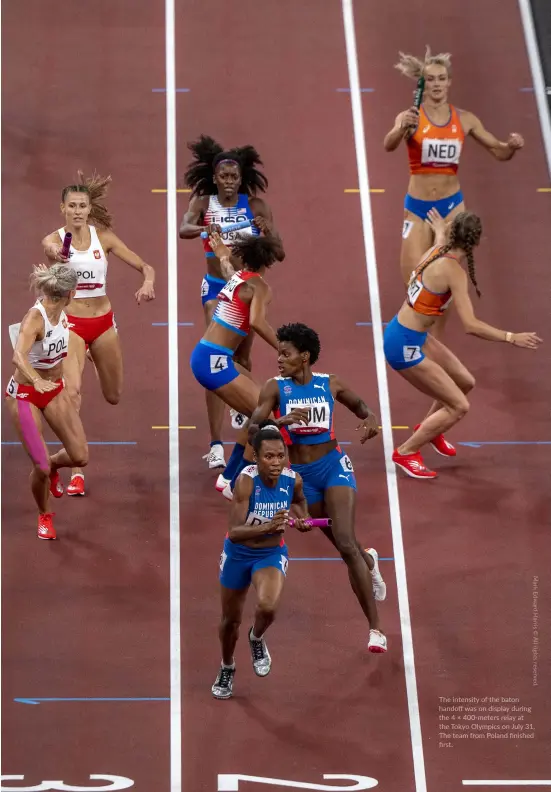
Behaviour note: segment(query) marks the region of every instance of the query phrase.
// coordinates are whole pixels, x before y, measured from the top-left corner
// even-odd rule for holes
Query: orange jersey
[[[436,173],[447,175],[454,175],[458,172],[459,161],[465,136],[458,112],[454,106],[450,105],[450,117],[448,123],[443,126],[436,125],[430,120],[421,105],[419,113],[419,123],[415,132],[407,141],[410,172],[413,175],[424,175]]]
[[[426,267],[426,261],[437,253],[440,248],[431,249],[412,274],[408,285],[407,298],[407,304],[416,312],[426,316],[441,316],[453,300],[450,289],[443,293],[433,292],[427,289],[423,282],[423,271]]]

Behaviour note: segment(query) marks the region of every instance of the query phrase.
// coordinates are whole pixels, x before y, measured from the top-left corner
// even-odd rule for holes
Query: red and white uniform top
[[[260,277],[257,273],[245,271],[239,271],[233,275],[220,292],[218,296],[218,303],[212,320],[242,336],[247,336],[250,330],[250,305],[243,302],[239,296],[240,287],[251,278]]]
[[[89,224],[91,239],[90,247],[84,251],[77,250],[71,245],[69,254],[70,259],[67,265],[77,272],[78,278],[75,299],[106,296],[106,286],[108,262],[107,257],[102,247],[96,228]],[[62,227],[57,231],[63,243],[66,231]]]
[[[57,325],[52,325],[48,317],[45,309],[41,301],[37,301],[31,310],[38,310],[42,316],[44,321],[44,335],[43,339],[35,341],[30,350],[28,356],[28,360],[31,366],[36,369],[51,369],[60,363],[63,359],[67,357],[69,338],[69,328],[66,314],[62,311]]]

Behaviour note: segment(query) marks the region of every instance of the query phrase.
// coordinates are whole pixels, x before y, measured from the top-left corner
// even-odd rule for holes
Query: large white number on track
[[[329,779],[356,782],[351,786],[321,784],[316,784],[272,778],[258,777],[239,774],[218,774],[218,792],[239,792],[239,781],[252,782],[285,787],[291,787],[294,789],[300,789],[317,790],[325,792],[337,792],[341,790],[348,792],[372,789],[378,785],[378,780],[368,777],[355,775],[331,774],[324,774],[323,778],[329,780]]]
[[[21,786],[13,787],[4,785],[4,781],[24,781],[24,775],[4,775],[0,776],[1,785],[0,792],[111,792],[127,789],[134,786],[134,781],[128,778],[113,775],[101,774],[93,774],[89,776],[91,781],[107,781],[109,785],[76,786],[68,785],[60,780],[52,780],[42,781],[39,785],[23,787]]]

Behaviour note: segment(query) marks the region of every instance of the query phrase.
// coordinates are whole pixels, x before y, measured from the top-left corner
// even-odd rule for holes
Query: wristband
[[[510,332],[506,332],[505,340],[509,343],[514,343],[513,340],[513,334]]]

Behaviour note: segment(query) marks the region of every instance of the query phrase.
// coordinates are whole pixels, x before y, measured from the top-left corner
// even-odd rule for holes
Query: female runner
[[[294,526],[303,533],[312,529],[303,523],[309,516],[300,475],[286,467],[287,455],[282,435],[271,422],[265,421],[253,439],[255,464],[245,468],[237,479],[230,513],[229,526],[220,560],[220,576],[222,615],[219,631],[222,654],[222,664],[212,688],[213,695],[221,700],[232,696],[235,671],[234,651],[238,639],[243,610],[251,582],[256,590],[257,602],[254,620],[248,634],[254,672],[262,678],[270,673],[272,661],[264,636],[276,617],[287,571],[288,555],[284,534],[289,525],[290,510],[294,512]]]
[[[5,392],[7,407],[23,446],[32,461],[31,489],[38,508],[38,539],[56,539],[56,533],[48,507],[50,491],[55,497],[61,497],[63,490],[59,481],[59,468],[77,465],[82,469],[88,462],[88,448],[81,420],[64,386],[63,369],[69,346],[69,333],[67,317],[64,310],[74,298],[78,280],[76,272],[68,267],[58,264],[49,268],[42,264],[34,268],[31,281],[36,290],[38,299],[19,325],[12,326],[15,340],[13,362],[16,367]],[[50,457],[43,437],[41,414],[63,445],[62,449]]]
[[[413,107],[399,114],[392,129],[385,135],[384,146],[388,152],[396,150],[404,139],[408,150],[410,177],[405,203],[400,266],[404,283],[408,285],[411,274],[425,251],[433,244],[431,229],[425,221],[431,208],[436,208],[442,217],[452,219],[465,208],[457,172],[465,138],[470,135],[499,161],[510,160],[525,143],[519,134],[510,134],[506,142],[502,142],[484,128],[481,122],[473,113],[459,109],[448,103],[448,94],[451,84],[451,54],[444,53],[433,56],[427,46],[424,61],[414,56],[401,53],[396,68],[407,77],[417,80],[423,75],[425,79],[423,102],[419,111]]]
[[[183,239],[195,239],[206,229],[221,232],[221,225],[250,220],[252,227],[223,234],[223,241],[231,251],[230,258],[234,270],[242,269],[243,263],[233,249],[236,242],[262,233],[273,240],[276,259],[283,262],[285,256],[282,241],[274,226],[271,209],[263,199],[257,196],[258,191],[264,192],[268,184],[267,178],[257,169],[262,162],[256,150],[251,145],[226,151],[210,137],[201,136],[198,141],[187,145],[194,155],[194,161],[189,165],[185,175],[186,185],[192,188],[192,197],[180,227],[179,236]],[[206,325],[210,325],[217,303],[217,299],[228,278],[206,239],[203,244],[207,270],[201,285],[201,296]],[[205,391],[211,439],[210,450],[204,457],[211,469],[225,466],[224,451],[221,438],[225,407],[224,403],[212,390]],[[250,333],[236,351],[233,358],[250,371],[250,353],[254,334]],[[235,416],[233,424],[236,428],[243,425],[243,416]]]
[[[370,625],[368,649],[372,652],[387,652],[387,638],[381,631],[375,599],[385,600],[386,586],[378,568],[378,554],[373,548],[363,551],[355,535],[355,517],[356,485],[352,463],[339,447],[333,429],[333,414],[335,401],[341,402],[361,420],[361,444],[378,434],[377,419],[360,397],[353,392],[335,374],[322,374],[311,371],[320,354],[319,336],[311,328],[299,323],[280,327],[277,332],[279,376],[269,380],[263,387],[249,425],[249,438],[254,438],[259,424],[277,409],[281,415],[273,422],[279,427],[286,426],[292,443],[288,450],[292,469],[301,475],[310,513],[313,518],[328,517],[332,519],[332,528],[322,529],[346,563],[352,588]]]
[[[470,405],[465,395],[475,386],[474,377],[445,345],[428,334],[437,318],[442,315],[453,298],[460,319],[466,332],[489,341],[507,342],[518,347],[536,349],[542,340],[533,332],[515,333],[495,328],[476,318],[468,292],[467,276],[462,266],[467,265],[469,277],[479,296],[473,251],[480,241],[482,226],[478,216],[469,212],[460,212],[450,223],[447,244],[431,247],[411,275],[406,299],[398,313],[384,329],[384,352],[388,364],[417,389],[435,399],[430,411],[411,437],[393,452],[393,462],[406,473],[413,478],[428,479],[436,478],[437,474],[425,466],[420,449],[429,442],[439,453],[447,456],[456,454],[446,453],[446,442],[442,434],[466,415]],[[433,210],[432,214],[437,240],[445,240],[445,225],[443,219]]]
[[[95,175],[87,180],[79,171],[80,183],[65,187],[62,192],[61,212],[64,218],[64,226],[43,239],[44,252],[51,262],[65,262],[77,272],[78,278],[76,293],[67,310],[67,316],[71,333],[71,342],[64,372],[68,392],[79,413],[81,404],[81,381],[88,348],[96,369],[103,395],[107,402],[114,405],[118,404],[122,393],[123,375],[122,352],[112,307],[106,292],[108,254],[111,253],[143,274],[143,283],[134,296],[137,302],[154,300],[155,271],[121,241],[111,230],[112,218],[102,202],[111,179]],[[85,496],[84,477],[80,468],[74,467],[66,494],[73,496]],[[65,258],[62,253],[62,243],[66,232],[71,232],[72,238],[69,256]]]
[[[259,386],[248,376],[246,371],[234,358],[235,352],[252,329],[274,348],[279,348],[275,332],[266,319],[266,310],[271,298],[271,289],[264,279],[265,272],[276,262],[279,242],[271,237],[251,237],[234,243],[233,251],[241,260],[243,269],[235,273],[230,261],[230,251],[216,231],[209,236],[211,248],[228,274],[234,273],[219,293],[216,310],[206,331],[192,353],[190,363],[195,378],[207,391],[215,393],[223,402],[243,415],[250,417],[258,402]],[[252,461],[252,448],[246,448],[248,430],[246,426],[240,433],[227,469],[232,465],[235,469],[231,478],[235,478],[244,466]],[[216,487],[231,499],[228,482],[224,480]]]

